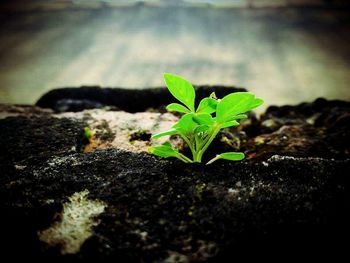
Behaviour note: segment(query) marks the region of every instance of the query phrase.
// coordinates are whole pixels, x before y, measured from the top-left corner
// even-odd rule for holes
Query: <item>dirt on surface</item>
[[[55,114],[47,113],[26,116],[25,110],[34,111],[28,106],[20,115],[7,117],[0,120],[0,201],[1,245],[4,257],[64,261],[70,260],[81,261],[91,260],[121,262],[229,262],[239,259],[280,259],[278,255],[283,254],[290,258],[331,256],[335,259],[347,254],[347,239],[350,233],[349,178],[350,102],[319,100],[314,102],[282,107],[271,107],[258,119],[253,113],[250,119],[237,128],[224,130],[205,154],[208,159],[221,151],[242,149],[248,157],[240,162],[217,161],[213,165],[185,164],[178,160],[156,158],[144,152],[135,152],[112,146],[108,148],[95,148],[85,153],[83,147],[91,143],[84,135],[84,129],[92,118],[82,118],[85,112]],[[71,242],[81,229],[78,224],[64,224],[64,215],[76,214],[80,211],[94,211],[90,204],[97,204],[96,212],[84,219],[86,241]],[[110,119],[103,117],[108,126],[93,126],[95,134],[109,126],[111,133],[107,136],[99,136],[100,140],[112,141],[117,135]],[[110,108],[93,109],[95,122],[99,116],[114,116],[119,113]],[[138,141],[149,142],[150,136],[146,134],[135,134],[128,143]]]

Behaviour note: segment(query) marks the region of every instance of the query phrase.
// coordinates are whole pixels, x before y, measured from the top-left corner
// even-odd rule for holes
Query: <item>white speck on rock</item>
[[[229,194],[238,194],[239,192],[239,190],[233,188],[229,188],[228,191]]]
[[[63,204],[63,210],[60,216],[60,221],[52,223],[51,227],[43,231],[39,231],[38,234],[40,240],[46,243],[50,246],[54,246],[61,245],[61,254],[74,254],[79,252],[81,246],[89,237],[93,235],[92,231],[92,227],[98,224],[93,218],[97,216],[103,212],[107,204],[99,200],[89,200],[87,196],[89,192],[86,190],[74,194],[69,198],[69,202]]]
[[[15,165],[15,169],[18,170],[23,170],[28,166],[22,165]]]
[[[262,164],[263,166],[268,167],[269,165],[267,162],[263,161]]]
[[[68,164],[72,166],[75,166],[80,165],[80,161],[78,161],[77,157],[73,155],[68,155],[66,156],[60,156],[54,157],[48,160],[47,161],[47,165],[52,167],[61,165],[62,164]],[[48,168],[46,167],[45,167],[44,170]]]
[[[334,160],[333,158],[331,159],[327,159],[319,157],[302,157],[286,156],[278,155],[274,155],[267,160],[268,163],[280,161],[304,161],[308,160],[315,161],[325,161]]]
[[[46,201],[45,199],[45,204],[52,204],[56,201],[53,199],[47,199]]]
[[[188,256],[179,253],[175,251],[168,251],[169,256],[162,261],[164,263],[186,263],[190,262]]]
[[[138,230],[136,230],[131,233],[137,234],[143,242],[144,241],[147,239],[148,233],[149,232],[143,231],[141,233],[141,231],[137,229]]]

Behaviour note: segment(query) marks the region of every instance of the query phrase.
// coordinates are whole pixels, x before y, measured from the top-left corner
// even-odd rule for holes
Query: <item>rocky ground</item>
[[[219,161],[211,165],[185,164],[177,160],[160,159],[145,152],[151,144],[150,134],[170,127],[179,117],[165,111],[161,101],[163,90],[159,89],[153,105],[135,92],[129,95],[140,102],[133,111],[131,102],[118,105],[109,95],[104,100],[92,100],[100,90],[95,89],[94,96],[86,95],[84,89],[66,91],[65,95],[56,90],[43,97],[36,106],[0,105],[0,209],[1,243],[3,254],[16,258],[65,261],[89,259],[120,262],[222,262],[228,258],[272,258],[283,251],[288,255],[346,255],[346,244],[342,241],[349,236],[349,186],[348,173],[350,166],[350,102],[322,100],[293,106],[271,107],[259,118],[253,114],[239,128],[222,131],[207,154],[207,159],[224,150],[243,150],[248,157],[242,162]],[[170,141],[187,151],[178,138],[172,137]]]

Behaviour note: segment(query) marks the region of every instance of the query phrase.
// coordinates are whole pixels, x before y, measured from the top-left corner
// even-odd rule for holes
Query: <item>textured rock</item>
[[[122,111],[108,111],[100,109],[95,109],[93,110],[85,110],[81,112],[75,113],[70,112],[66,113],[55,114],[54,116],[60,118],[67,118],[80,120],[84,120],[91,131],[93,135],[89,143],[85,148],[85,152],[89,152],[95,149],[109,148],[112,147],[137,152],[144,151],[145,153],[152,144],[159,144],[163,143],[167,140],[169,140],[169,136],[151,142],[151,135],[159,132],[168,130],[177,122],[178,118],[170,113],[143,112],[135,113],[130,113]],[[182,145],[181,143],[173,139],[174,144]]]
[[[347,254],[347,243],[342,241],[350,235],[349,201],[350,195],[348,172],[350,167],[349,148],[349,102],[319,100],[294,106],[272,107],[259,119],[253,115],[238,128],[224,130],[209,149],[207,156],[229,149],[243,149],[249,158],[240,162],[226,162],[220,160],[209,166],[182,163],[178,160],[159,159],[141,150],[151,143],[148,135],[134,133],[139,130],[160,131],[167,128],[178,118],[174,115],[154,112],[130,113],[103,108],[70,113],[53,113],[32,107],[2,106],[0,125],[0,208],[2,212],[0,218],[0,239],[5,257],[52,261],[81,260],[132,262],[223,262],[229,258],[248,258],[273,259],[277,252],[298,257],[330,255],[334,258]],[[74,238],[76,228],[71,228],[70,235],[56,234],[63,232],[60,223],[71,203],[84,208],[89,201],[104,205],[104,213],[92,213],[87,222],[87,240]],[[84,127],[90,127],[94,135],[88,140],[84,135]],[[155,124],[162,119],[161,126]],[[72,239],[80,242],[71,243]]]

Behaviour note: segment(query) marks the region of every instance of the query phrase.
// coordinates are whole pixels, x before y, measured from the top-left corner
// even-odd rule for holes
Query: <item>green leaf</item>
[[[218,101],[212,98],[205,98],[201,100],[196,112],[199,113],[206,113],[210,114],[214,112],[215,112],[217,105]]]
[[[218,103],[217,107],[216,118],[219,123],[223,123],[232,119],[236,115],[249,111],[255,99],[254,94],[247,92],[235,92],[237,93],[232,93],[226,96],[220,101]]]
[[[194,112],[195,92],[195,91],[191,83],[185,79],[179,76],[173,74],[167,73],[164,74],[164,79],[167,86],[171,94],[177,99],[185,105],[192,111]]]
[[[183,113],[190,113],[190,110],[183,106],[183,105],[176,103],[172,103],[170,104],[165,108],[169,111],[175,111]]]
[[[235,116],[234,115],[233,120],[247,119],[249,117],[245,114],[240,114]]]
[[[153,154],[154,155],[166,158],[171,157],[175,157],[179,155],[178,151],[173,149],[170,143],[167,142],[159,146],[155,146],[151,147],[148,148],[149,153]]]
[[[214,120],[210,114],[205,113],[197,114],[197,113],[192,115],[193,121],[200,125],[204,124],[207,125],[212,125],[214,122]]]
[[[170,142],[165,142],[161,145],[163,146],[166,146],[172,148],[172,146]]]
[[[167,131],[163,132],[162,132],[152,135],[152,139],[158,139],[164,136],[177,134],[178,133],[176,129],[173,128]]]
[[[222,153],[218,155],[219,159],[223,159],[227,160],[238,161],[244,159],[245,157],[244,153],[240,152],[225,152],[227,153]]]
[[[247,118],[249,117],[245,114],[239,114],[235,116],[229,121],[226,121],[226,122],[222,124],[221,128],[223,128],[221,129],[231,127],[233,126],[237,126],[241,124],[235,120],[238,120]]]
[[[194,129],[195,134],[196,133],[204,132],[208,130],[209,130],[209,126],[207,125],[200,125],[198,126]]]
[[[255,99],[250,105],[250,109],[248,110],[251,110],[263,104],[264,102],[263,100],[259,98],[255,98]]]
[[[239,120],[248,118],[249,117],[245,114],[239,114],[237,115],[232,117],[231,120],[227,121],[223,124],[222,128],[226,128],[232,126],[237,126],[240,124],[235,120]]]
[[[234,126],[238,126],[239,124],[237,121],[233,120],[234,121],[230,121],[223,123],[225,124],[222,124],[221,128],[224,129],[222,128],[226,128]]]
[[[245,158],[245,157],[244,153],[240,152],[225,152],[227,153],[223,153],[219,154],[208,162],[207,161],[207,165],[212,163],[216,161],[217,160],[222,159],[234,161],[239,161]]]
[[[193,121],[193,113],[189,113],[182,116],[181,119],[172,127],[175,129],[180,133],[187,136],[191,136],[194,130],[197,126],[200,126],[197,123]]]

